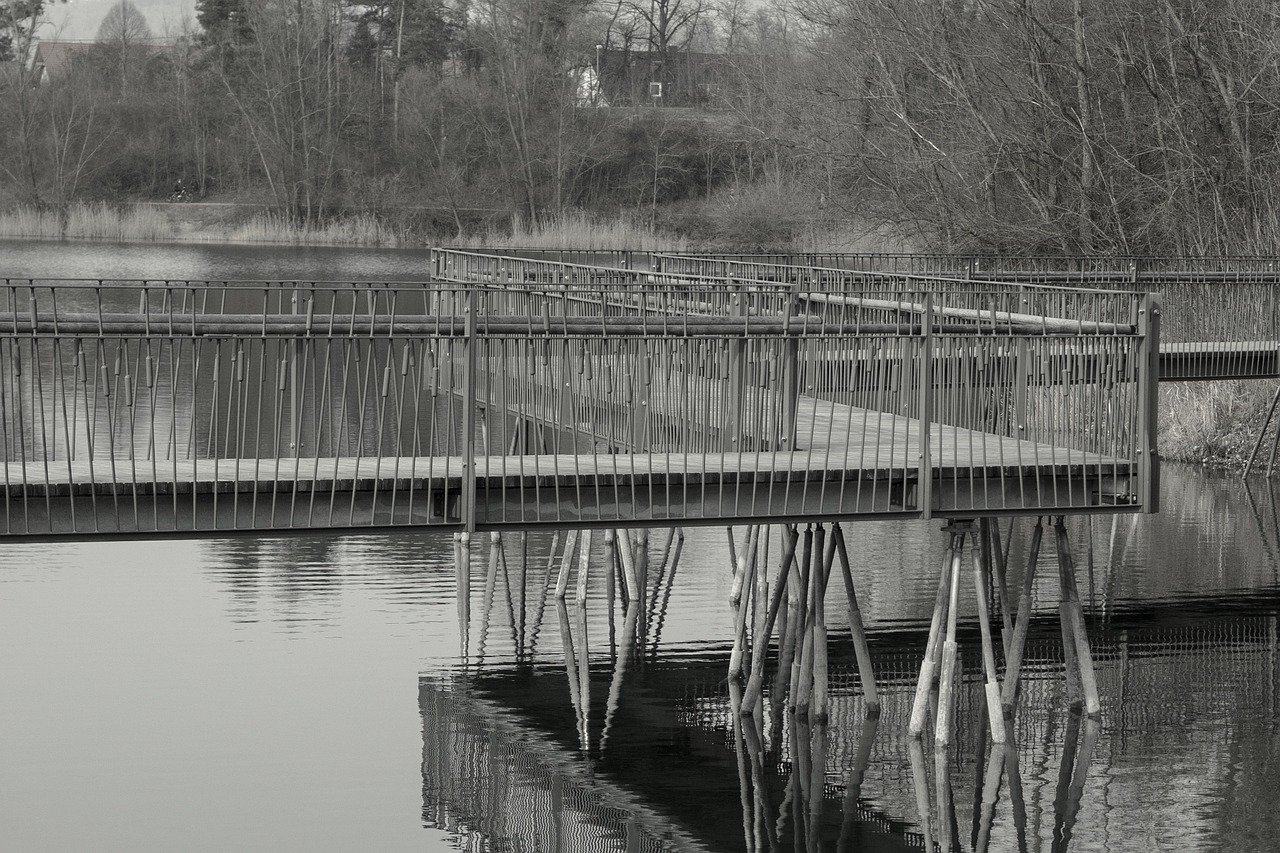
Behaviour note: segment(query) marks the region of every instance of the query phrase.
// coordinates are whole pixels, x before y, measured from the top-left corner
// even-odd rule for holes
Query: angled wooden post
[[[854,645],[860,680],[866,705],[866,712],[869,717],[879,716],[880,704],[873,666],[863,620],[851,572],[851,567],[842,530],[838,522],[833,527],[833,540],[840,563],[843,579],[845,585],[851,634]]]

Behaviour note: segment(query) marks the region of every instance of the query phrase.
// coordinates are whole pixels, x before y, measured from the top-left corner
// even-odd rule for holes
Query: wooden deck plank
[[[475,476],[485,487],[554,484],[561,486],[689,482],[743,482],[770,479],[877,478],[913,476],[918,472],[920,422],[912,418],[805,399],[798,420],[798,436],[809,444],[804,449],[705,453],[668,452],[565,454],[478,457]],[[8,495],[156,494],[200,492],[266,492],[283,493],[385,488],[450,488],[460,484],[467,468],[462,457],[359,457],[168,460],[98,459],[93,460],[8,462],[1,485]],[[1025,440],[935,424],[932,430],[933,476],[947,478],[996,475],[1015,478],[1103,467],[1128,472],[1128,460]]]

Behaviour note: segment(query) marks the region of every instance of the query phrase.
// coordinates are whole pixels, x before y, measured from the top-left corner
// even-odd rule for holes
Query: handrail
[[[58,316],[43,314],[34,318],[0,311],[0,334],[39,335],[92,335],[141,337],[195,336],[353,337],[374,335],[460,338],[466,335],[467,315],[326,315],[318,322],[306,316],[278,314],[207,314],[170,317],[140,314],[70,312]],[[795,337],[840,337],[852,335],[919,335],[924,323],[828,322],[786,317],[686,315],[670,320],[648,321],[645,317],[481,315],[476,318],[476,335],[691,337],[699,335],[757,335]],[[934,333],[962,335],[985,335],[998,332],[1034,336],[1095,334],[1133,335],[1138,333],[1135,325],[1041,318],[1008,312],[987,313],[966,309],[932,308],[932,314],[984,321],[983,325],[932,322]],[[878,300],[847,299],[842,304],[926,314],[929,309],[916,303],[900,304]]]
[[[1136,327],[1132,324],[1125,324],[1078,320],[1002,311],[988,311],[950,307],[927,306],[920,303],[906,303],[815,292],[799,293],[800,298],[816,302],[874,308],[890,308],[901,311],[923,314],[929,312],[939,315],[984,321],[999,321],[1018,326],[1029,327],[1040,327],[1066,332],[1086,332],[1116,334],[1136,334]]]

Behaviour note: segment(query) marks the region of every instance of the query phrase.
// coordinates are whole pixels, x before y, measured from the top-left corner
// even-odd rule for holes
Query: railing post
[[[923,305],[919,381],[919,444],[917,498],[917,507],[920,511],[922,519],[930,519],[932,515],[932,474],[931,429],[933,410],[933,333],[932,329],[933,293],[924,293],[922,301]]]
[[[295,459],[300,457],[302,449],[300,407],[303,399],[302,390],[299,386],[300,376],[299,368],[303,355],[303,342],[301,338],[294,337],[291,342],[286,344],[286,351],[291,350],[289,383],[290,389],[290,453]],[[292,313],[297,316],[300,312],[299,289],[295,285],[291,298]]]
[[[1139,496],[1144,512],[1154,513],[1159,511],[1159,485],[1160,465],[1157,442],[1159,367],[1159,338],[1162,301],[1160,295],[1149,293],[1143,296],[1139,316],[1139,362],[1140,370],[1137,394],[1139,408],[1137,444],[1139,487]]]
[[[796,449],[796,421],[800,389],[799,360],[800,338],[789,334],[790,320],[796,312],[798,303],[794,286],[789,296],[784,321],[781,402],[781,420],[779,432],[779,449],[790,450]]]
[[[1031,354],[1027,338],[1020,336],[1015,339],[1014,348],[1014,385],[1013,392],[1014,398],[1013,415],[1014,421],[1010,435],[1018,439],[1027,439],[1028,407],[1028,397],[1031,378]]]
[[[461,515],[466,532],[474,532],[476,528],[476,469],[475,446],[475,417],[477,406],[476,383],[477,342],[476,327],[476,291],[470,286],[464,291],[465,319],[463,346],[463,362],[462,461],[463,465]]]
[[[746,404],[747,340],[745,335],[736,339],[731,338],[726,341],[730,349],[728,406],[726,410],[731,447],[721,446],[721,451],[740,450],[744,448],[746,438],[745,434],[743,408]],[[747,285],[728,279],[734,302],[734,317],[745,321],[747,313],[746,301],[747,295]]]

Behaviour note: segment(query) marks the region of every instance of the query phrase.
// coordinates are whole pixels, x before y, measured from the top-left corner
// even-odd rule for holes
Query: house
[[[611,106],[644,105],[675,107],[709,107],[715,105],[721,86],[732,74],[732,57],[717,53],[677,50],[664,52],[602,47],[597,49],[594,66],[586,76],[595,83],[597,102]]]
[[[66,74],[75,60],[86,56],[98,43],[91,41],[59,41],[42,39],[37,42],[31,54],[28,66],[32,73],[33,80],[43,84]]]
[[[32,51],[28,67],[35,82],[46,84],[67,74],[75,62],[91,57],[95,51],[111,50],[117,44],[98,41],[38,40]],[[136,51],[146,56],[146,63],[158,58],[175,56],[179,47],[171,40],[159,41],[154,39],[129,47],[131,55]]]

